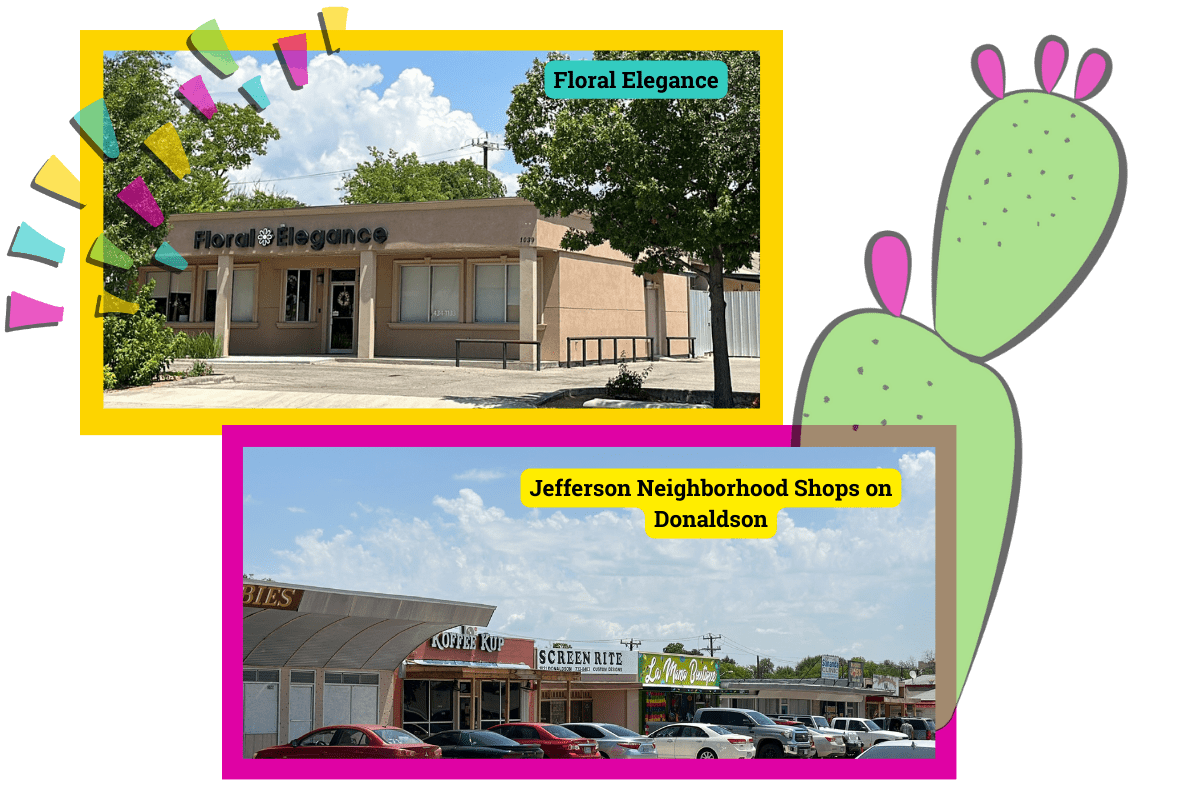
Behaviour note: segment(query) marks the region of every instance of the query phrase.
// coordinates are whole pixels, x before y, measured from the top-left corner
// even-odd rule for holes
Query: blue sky
[[[231,183],[258,182],[263,186],[294,197],[312,206],[339,203],[339,175],[295,179],[299,176],[352,169],[357,162],[369,160],[368,146],[414,153],[430,161],[468,157],[483,162],[479,148],[460,149],[490,131],[493,141],[501,141],[512,87],[524,81],[535,57],[545,60],[548,53],[531,51],[421,51],[309,53],[309,84],[297,90],[290,89],[274,52],[233,52],[240,70],[222,81],[187,51],[173,53],[173,75],[181,84],[199,73],[215,100],[245,105],[237,89],[250,78],[261,77],[270,101],[262,116],[279,127],[282,137],[248,168],[230,173]],[[516,191],[516,176],[521,170],[505,151],[489,153],[489,168],[503,180],[511,196]],[[590,51],[566,51],[573,59],[590,58]]]
[[[498,607],[487,629],[511,636],[615,643],[633,635],[649,650],[677,640],[694,645],[705,632],[723,634],[729,642],[723,652],[749,664],[755,652],[781,663],[820,653],[899,659],[934,647],[934,455],[931,450],[877,449],[575,449],[467,448],[357,449],[250,449],[244,452],[244,572],[307,585],[487,603]],[[634,454],[638,467],[898,467],[904,479],[904,500],[896,509],[788,510],[780,514],[777,536],[766,540],[656,540],[645,535],[641,511],[626,509],[531,509],[521,505],[518,488],[521,470],[532,467],[628,467]]]

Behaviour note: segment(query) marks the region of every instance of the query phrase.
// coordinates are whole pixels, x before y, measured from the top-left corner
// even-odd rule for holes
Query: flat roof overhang
[[[495,606],[413,597],[337,590],[271,582],[265,585],[273,588],[298,590],[302,594],[295,610],[255,607],[243,604],[243,665],[257,667],[299,667],[336,669],[395,670],[419,644],[439,633],[455,626],[487,626],[495,610]]]

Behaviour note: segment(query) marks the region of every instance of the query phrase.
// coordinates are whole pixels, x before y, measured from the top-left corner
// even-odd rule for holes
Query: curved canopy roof
[[[360,593],[271,582],[267,584],[244,582],[243,613],[243,666],[386,670],[396,669],[417,646],[438,633],[460,625],[483,626],[489,623],[495,606],[393,595]],[[261,599],[268,595],[258,587],[280,590],[270,595],[277,607],[263,607],[264,603],[247,602],[247,596]]]

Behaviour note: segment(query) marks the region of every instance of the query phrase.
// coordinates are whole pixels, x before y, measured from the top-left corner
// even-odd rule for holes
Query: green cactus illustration
[[[1036,49],[1035,70],[1041,89],[1004,93],[1005,62],[996,46],[982,45],[971,54],[975,81],[993,98],[971,118],[956,143],[944,176],[935,223],[933,265],[934,328],[902,316],[911,270],[911,251],[904,236],[888,230],[874,235],[866,247],[866,280],[880,308],[851,311],[830,323],[814,343],[802,375],[794,421],[802,432],[806,425],[956,425],[957,703],[996,596],[1015,522],[1021,469],[1020,423],[1014,398],[1000,374],[984,362],[1020,343],[1057,311],[1090,272],[1111,237],[1123,203],[1127,173],[1124,149],[1111,125],[1083,102],[1101,91],[1111,75],[1112,61],[1101,49],[1089,50],[1079,62],[1074,98],[1052,93],[1067,61],[1067,44],[1057,36],[1046,36]]]

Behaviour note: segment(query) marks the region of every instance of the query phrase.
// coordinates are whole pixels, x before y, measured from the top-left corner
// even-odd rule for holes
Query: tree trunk
[[[711,335],[713,351],[714,383],[714,408],[733,408],[733,397],[726,327],[726,307],[723,284],[724,260],[722,247],[718,244],[712,251],[708,278],[711,312]]]

